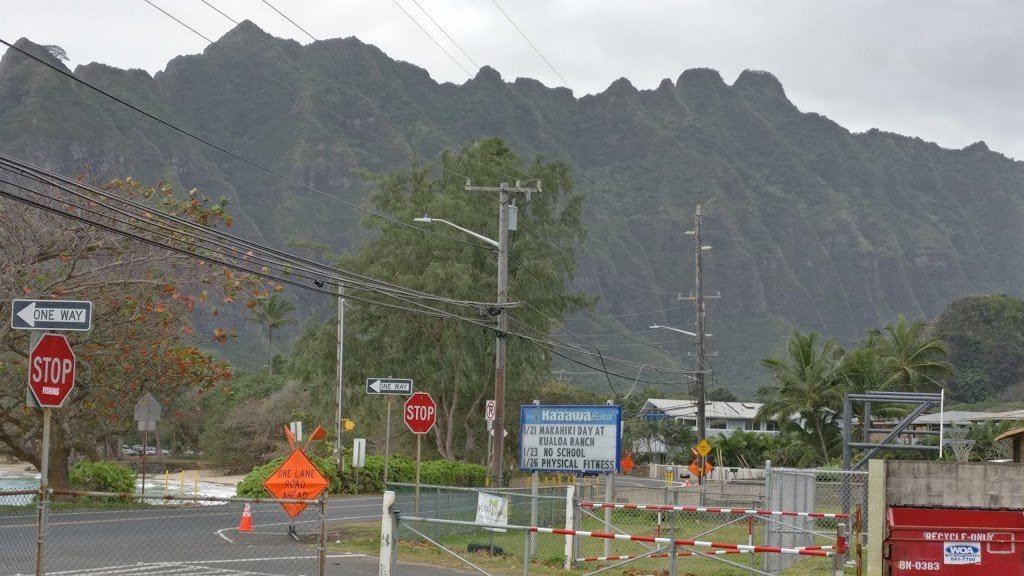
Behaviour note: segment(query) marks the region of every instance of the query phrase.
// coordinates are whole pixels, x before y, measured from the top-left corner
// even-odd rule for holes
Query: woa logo
[[[976,564],[981,563],[981,545],[977,543],[965,542],[945,542],[943,547],[944,559],[944,564]]]

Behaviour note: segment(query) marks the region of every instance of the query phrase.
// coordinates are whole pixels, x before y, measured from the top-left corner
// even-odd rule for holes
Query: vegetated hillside
[[[946,341],[950,346],[951,360],[957,368],[957,376],[947,384],[953,401],[967,403],[981,402],[990,399],[1006,402],[1018,402],[1024,389],[1024,300],[1004,295],[969,296],[952,302],[937,319],[933,327],[936,336]]]
[[[93,64],[77,67],[75,74],[274,171],[347,202],[363,204],[369,190],[357,170],[385,171],[416,158],[430,162],[440,150],[485,135],[501,135],[520,153],[571,162],[578,186],[588,194],[585,212],[589,232],[577,284],[600,297],[599,321],[570,319],[567,326],[600,346],[605,355],[665,365],[693,349],[679,334],[647,328],[656,322],[692,330],[693,312],[676,296],[694,289],[692,229],[695,205],[704,205],[707,252],[706,287],[723,295],[707,304],[717,382],[747,396],[765,378],[756,360],[781,350],[785,335],[794,325],[848,341],[903,314],[932,318],[951,300],[972,293],[1024,293],[1024,167],[978,143],[963,150],[947,150],[921,140],[873,130],[855,135],[823,116],[797,110],[771,73],[746,71],[730,86],[713,70],[694,68],[652,90],[638,90],[623,78],[599,94],[576,98],[569,90],[548,88],[531,78],[507,82],[487,66],[462,85],[435,83],[425,71],[352,38],[328,40],[325,47],[272,38],[247,21],[216,43],[259,67],[250,67],[214,45],[200,55],[177,57],[155,76]],[[160,178],[230,198],[242,233],[276,245],[297,237],[351,250],[365,232],[357,224],[360,213],[340,201],[294,185],[161,126],[10,51],[0,61],[0,150],[63,172]],[[573,382],[606,389],[603,377],[580,373]],[[618,337],[599,336],[614,327],[649,345]],[[46,51],[22,39],[18,45],[41,55]],[[293,64],[283,52],[318,72],[321,77]],[[566,363],[569,371],[589,371]]]

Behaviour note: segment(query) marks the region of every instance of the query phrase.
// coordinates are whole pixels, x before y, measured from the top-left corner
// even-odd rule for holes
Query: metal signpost
[[[608,480],[606,484],[607,500],[612,500],[614,474],[619,471],[621,447],[621,406],[603,405],[578,406],[570,405],[533,405],[520,406],[520,470],[531,472],[555,472],[582,475],[607,474]],[[611,512],[608,508],[605,515],[606,530],[611,530]],[[605,544],[605,556],[610,555],[610,541]]]
[[[389,466],[389,443],[391,431],[391,413],[392,397],[396,395],[411,395],[413,388],[413,379],[381,378],[368,378],[366,381],[366,390],[367,394],[378,395],[387,395],[388,401],[386,419],[385,452],[383,478],[383,484],[387,486]]]
[[[12,303],[11,328],[18,330],[31,330],[29,352],[28,387],[26,394],[26,403],[29,408],[41,408],[43,412],[43,424],[40,461],[40,496],[38,506],[37,575],[43,575],[42,565],[45,510],[48,504],[50,431],[53,408],[60,408],[73,390],[75,382],[76,357],[64,335],[43,333],[42,330],[69,331],[90,331],[92,323],[92,301],[75,301],[14,299]]]
[[[431,396],[425,392],[416,392],[405,402],[404,411],[404,419],[407,426],[417,437],[416,481],[415,504],[416,513],[419,513],[421,450],[422,437],[431,430],[436,421],[436,404]]]
[[[142,494],[145,495],[146,465],[146,459],[148,448],[148,435],[150,431],[156,431],[156,424],[161,418],[162,407],[159,402],[152,394],[147,392],[138,402],[134,408],[134,418],[138,425],[138,430],[144,432],[143,448],[141,458]]]

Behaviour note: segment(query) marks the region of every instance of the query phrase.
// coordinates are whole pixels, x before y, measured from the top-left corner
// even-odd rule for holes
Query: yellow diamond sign
[[[697,452],[699,453],[701,457],[705,457],[711,452],[712,448],[706,439],[703,439],[696,447]]]

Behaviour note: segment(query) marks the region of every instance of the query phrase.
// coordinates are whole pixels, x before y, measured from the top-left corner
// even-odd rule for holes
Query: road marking
[[[214,533],[231,544],[235,544],[234,540],[233,540],[224,534],[225,531],[238,531],[238,527],[225,527],[214,532]],[[352,516],[334,519],[334,521],[374,518],[380,518],[379,513],[374,515]],[[272,523],[254,524],[253,528],[285,525],[296,524],[293,522],[279,522],[277,523]],[[332,521],[329,518],[328,521]]]
[[[190,576],[212,576],[229,575],[252,576],[278,576],[270,573],[230,569],[207,565],[216,564],[318,559],[314,554],[306,556],[292,556],[234,559],[210,560],[195,562],[175,562],[141,563],[93,568],[61,571],[49,571],[48,574],[56,576],[111,576],[134,575],[147,576],[181,574],[186,574]],[[356,558],[366,557],[365,554],[342,554],[338,555],[326,555],[327,559]]]

